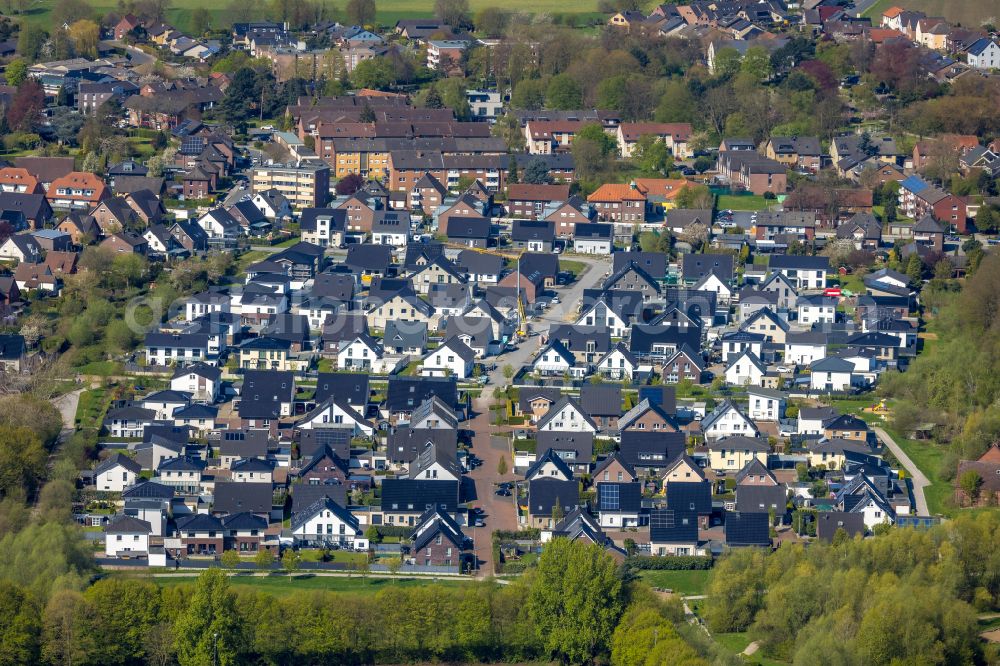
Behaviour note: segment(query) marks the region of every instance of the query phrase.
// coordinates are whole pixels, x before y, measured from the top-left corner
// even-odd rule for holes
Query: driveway
[[[502,370],[507,364],[517,369],[533,358],[539,347],[538,337],[529,337],[514,350],[490,359],[497,367],[489,375],[489,382],[484,388],[482,395],[473,402],[474,417],[466,426],[473,431],[472,452],[484,462],[465,477],[474,481],[474,498],[469,499],[469,505],[481,507],[486,515],[484,528],[470,527],[479,566],[478,576],[485,577],[493,574],[491,533],[498,530],[513,531],[519,528],[514,497],[498,497],[495,493],[496,484],[502,481],[515,481],[509,438],[492,435],[502,428],[491,424],[489,407],[493,402],[493,392],[496,387],[504,387],[507,383]],[[586,267],[571,286],[555,289],[561,303],[551,307],[533,322],[533,330],[542,333],[547,332],[549,325],[565,323],[574,319],[585,289],[593,288],[604,279],[604,275],[611,267],[610,259],[573,256],[571,260],[585,263]],[[503,475],[498,474],[498,465],[501,457],[506,460],[507,472]]]
[[[883,428],[873,427],[876,436],[886,445],[910,476],[917,515],[926,516],[930,515],[924,492],[925,487],[931,485],[924,473],[919,469]]]
[[[470,527],[468,535],[474,539],[475,552],[479,565],[477,576],[486,577],[493,574],[492,550],[492,532],[499,530],[517,531],[518,527],[514,497],[500,497],[495,494],[495,484],[501,481],[513,481],[514,477],[511,471],[513,466],[508,439],[501,437],[493,437],[492,433],[498,427],[491,425],[489,407],[492,402],[492,390],[488,386],[481,397],[476,399],[472,405],[476,416],[466,425],[474,431],[472,452],[484,462],[465,477],[474,481],[475,499],[470,498],[469,505],[481,508],[485,514],[485,527],[480,528]],[[498,474],[498,465],[501,458],[505,458],[508,472],[502,476]]]

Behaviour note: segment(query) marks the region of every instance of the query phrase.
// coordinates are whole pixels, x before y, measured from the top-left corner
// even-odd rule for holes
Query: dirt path
[[[925,475],[888,434],[884,429],[877,427],[872,427],[879,439],[885,444],[909,474],[911,479],[917,515],[926,516],[930,515],[927,505],[924,488],[932,484]]]

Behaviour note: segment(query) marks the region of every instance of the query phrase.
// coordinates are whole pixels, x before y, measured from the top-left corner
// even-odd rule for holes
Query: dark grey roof
[[[739,485],[736,490],[736,511],[745,513],[762,512],[766,514],[769,510],[773,510],[779,516],[785,514],[787,489],[784,483],[776,486],[756,485]]]
[[[636,265],[653,278],[657,279],[665,277],[667,270],[668,258],[666,254],[655,252],[617,252],[613,254],[613,264],[612,273],[614,274],[625,268],[630,264]]]
[[[353,528],[356,535],[361,533],[359,521],[352,513],[327,496],[323,496],[310,505],[297,511],[292,515],[291,524],[292,531],[300,527],[317,513],[324,510],[330,511],[340,520]]]
[[[436,396],[449,406],[457,404],[457,385],[454,377],[444,378],[422,378],[393,376],[389,378],[386,400],[386,407],[391,412],[411,412],[421,404],[432,397]]]
[[[770,546],[769,517],[767,513],[726,512],[724,529],[726,545],[735,547],[744,546]]]
[[[269,434],[267,430],[259,429],[245,430],[222,431],[220,434],[219,447],[221,455],[230,456],[238,456],[242,458],[253,457],[262,457],[267,454]]]
[[[457,431],[449,428],[421,429],[412,429],[407,426],[400,426],[389,434],[387,444],[387,455],[392,463],[409,463],[416,459],[418,455],[426,446],[431,445],[454,448],[457,443]]]
[[[602,512],[608,511],[613,512],[638,513],[641,507],[642,493],[642,484],[638,482],[598,482],[597,486],[597,511]]]
[[[354,269],[384,272],[388,270],[392,263],[392,250],[389,246],[366,244],[353,244],[348,249],[347,255],[343,263]]]
[[[835,511],[829,512],[820,512],[816,513],[817,536],[821,541],[831,541],[839,528],[844,530],[850,538],[858,534],[865,534],[864,515],[860,513],[854,513]]]
[[[122,491],[122,499],[147,498],[145,499],[154,498],[168,499],[174,497],[174,490],[172,487],[150,481],[141,481],[132,486]]]
[[[546,450],[551,449],[557,452],[572,450],[576,452],[575,464],[590,463],[593,455],[593,448],[594,434],[589,432],[570,432],[545,430],[536,432],[536,450]]]
[[[104,530],[106,534],[152,534],[152,529],[150,523],[128,515],[119,514],[112,517]]]
[[[243,531],[258,530],[261,535],[267,528],[267,519],[249,512],[241,512],[224,516],[221,521],[226,530],[235,531]]]
[[[511,239],[516,242],[526,242],[530,241],[553,242],[555,235],[555,227],[554,223],[542,220],[533,220],[515,219],[512,226]]]
[[[774,254],[770,256],[768,266],[772,270],[788,269],[811,270],[829,270],[829,258],[824,256],[786,255]]]
[[[690,253],[683,255],[683,262],[682,273],[685,281],[698,280],[713,272],[725,282],[732,281],[734,268],[733,255],[729,254],[696,254]]]
[[[214,513],[237,513],[245,511],[262,514],[269,513],[272,508],[272,489],[270,484],[262,483],[216,482],[214,490],[214,501],[212,509]]]
[[[281,404],[291,402],[294,394],[294,373],[286,371],[247,370],[244,374],[243,383],[240,394],[239,414],[241,418],[268,419],[280,418]]]
[[[550,448],[545,450],[542,454],[537,456],[536,461],[529,467],[525,473],[525,478],[531,480],[536,474],[545,464],[550,463],[554,465],[567,479],[573,479],[574,475],[573,472],[562,458],[556,454],[554,450]]]
[[[369,397],[369,375],[365,373],[320,373],[318,376],[315,397],[317,403],[322,402],[334,395],[344,399],[349,404],[356,407],[367,405]]]
[[[543,516],[551,514],[554,506],[560,506],[564,516],[570,513],[579,506],[579,492],[578,481],[574,480],[565,481],[555,478],[546,477],[533,479],[528,482],[528,513],[533,516]]]
[[[291,509],[293,515],[323,498],[328,497],[341,506],[347,506],[347,486],[333,479],[323,483],[314,484],[308,483],[296,483],[291,488],[291,498],[292,502]]]
[[[622,393],[621,386],[617,384],[584,384],[580,389],[580,407],[590,416],[621,416],[622,410]]]
[[[668,507],[680,513],[693,513],[701,515],[712,513],[712,504],[711,483],[705,480],[694,482],[669,481],[666,485],[666,498]]]
[[[412,552],[418,552],[426,546],[436,535],[440,534],[461,550],[466,546],[467,538],[459,526],[449,514],[436,508],[432,508],[422,515],[417,522],[417,526],[411,536],[412,546]]]
[[[632,430],[621,432],[620,453],[623,460],[633,467],[663,467],[686,450],[686,435],[682,432],[644,432]]]
[[[382,486],[381,504],[383,512],[418,512],[422,514],[430,508],[439,508],[448,513],[454,513],[458,505],[459,481],[448,480],[384,479]]]
[[[654,544],[689,544],[698,542],[698,521],[697,514],[689,511],[681,511],[668,508],[666,509],[653,509],[650,513],[650,542]]]
[[[96,476],[119,465],[123,467],[127,470],[137,474],[141,471],[141,465],[131,458],[121,453],[115,453],[107,458],[96,466],[94,470],[94,475]]]
[[[447,227],[447,237],[455,239],[461,239],[484,240],[489,238],[491,230],[491,222],[489,218],[462,217],[456,216],[448,218]]]

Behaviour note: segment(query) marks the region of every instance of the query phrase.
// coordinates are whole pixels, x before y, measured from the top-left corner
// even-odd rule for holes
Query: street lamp
[[[219,635],[216,631],[213,635],[213,666],[218,666],[217,641]]]

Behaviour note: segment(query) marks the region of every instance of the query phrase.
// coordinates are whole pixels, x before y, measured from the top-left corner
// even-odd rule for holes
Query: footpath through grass
[[[284,574],[277,573],[267,576],[233,575],[228,580],[234,588],[251,588],[277,595],[285,595],[304,590],[323,590],[333,592],[344,592],[373,594],[382,589],[394,586],[408,587],[432,585],[454,586],[463,585],[474,585],[478,583],[445,579],[421,578],[405,578],[397,579],[370,577],[364,579],[359,575],[350,577],[342,576],[316,576],[309,574],[298,574],[290,577]],[[194,585],[197,580],[197,575],[176,577],[154,577],[153,581],[162,587],[169,587],[183,585]]]

